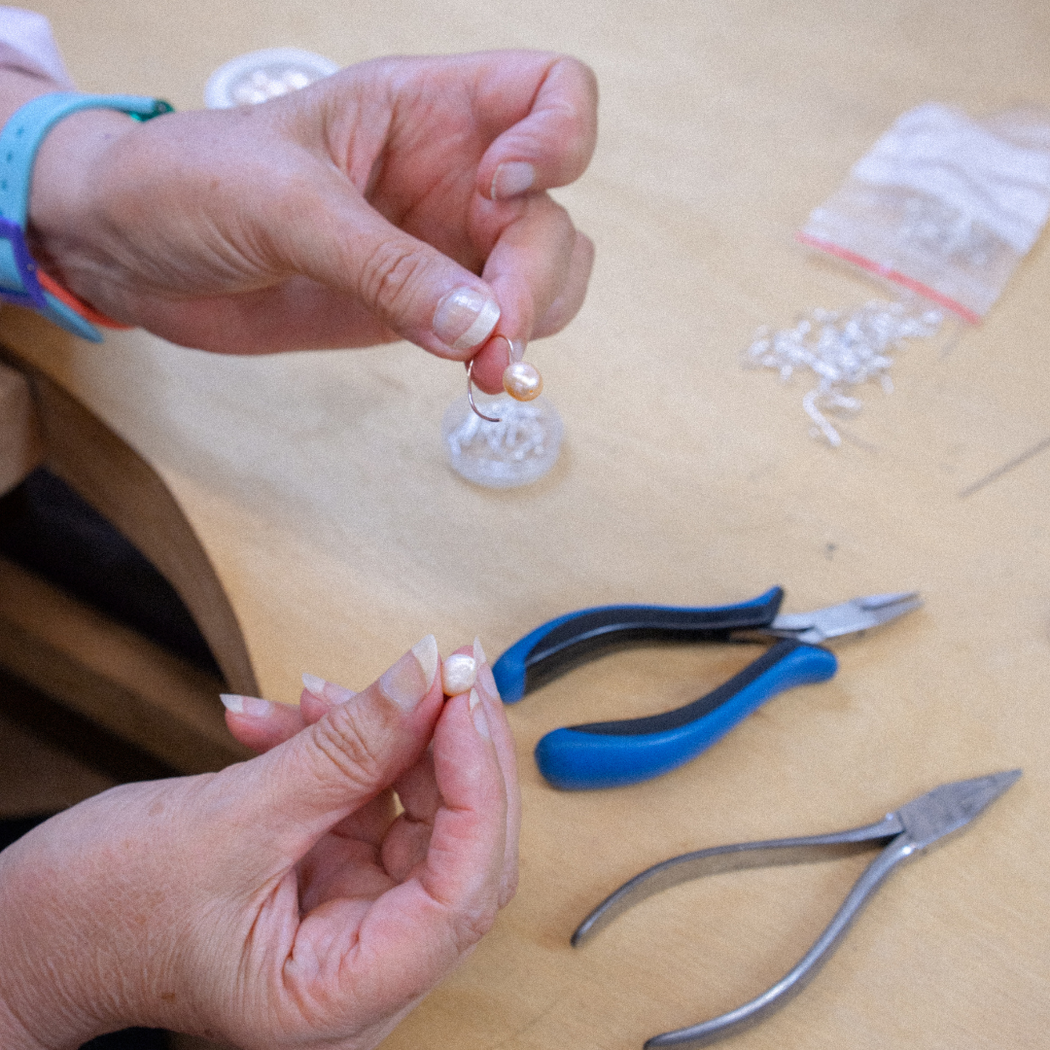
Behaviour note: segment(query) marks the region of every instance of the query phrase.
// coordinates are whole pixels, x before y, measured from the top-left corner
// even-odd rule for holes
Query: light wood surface
[[[102,348],[77,343],[13,309],[0,315],[0,337],[82,400],[154,466],[181,507],[223,583],[264,696],[293,701],[301,671],[364,685],[421,635],[434,630],[444,652],[480,634],[491,657],[550,615],[601,602],[724,603],[784,584],[788,610],[804,610],[858,594],[920,587],[926,608],[869,637],[837,646],[842,668],[833,681],[780,696],[695,763],[652,783],[610,792],[558,794],[539,778],[530,754],[540,735],[560,724],[663,710],[695,698],[754,654],[736,649],[641,650],[607,657],[552,684],[512,709],[526,800],[521,893],[473,957],[388,1039],[388,1050],[438,1046],[469,1050],[617,1050],[734,1007],[779,978],[810,944],[858,872],[855,863],[729,875],[657,897],[577,952],[567,936],[593,904],[640,868],[690,848],[863,824],[939,782],[1021,765],[1026,776],[967,833],[904,869],[885,887],[824,971],[797,1001],[732,1044],[742,1049],[1042,1046],[1050,1023],[1047,662],[1050,651],[1047,332],[1050,324],[1050,246],[1041,239],[983,325],[910,346],[894,364],[895,393],[872,390],[838,452],[812,441],[800,403],[806,387],[741,369],[740,356],[758,324],[789,324],[800,311],[864,302],[871,288],[799,250],[792,234],[901,111],[933,99],[982,115],[1022,101],[1050,104],[1050,8],[1037,0],[857,3],[841,0],[735,3],[378,2],[108,3],[104,6],[41,0],[82,88],[157,93],[183,108],[199,105],[208,73],[236,53],[276,44],[306,47],[347,63],[383,54],[524,46],[572,51],[593,65],[602,86],[602,135],[593,167],[579,185],[558,194],[599,246],[592,294],[572,327],[530,351],[566,421],[566,450],[551,476],[527,490],[496,493],[469,487],[446,467],[439,435],[443,407],[462,391],[462,370],[408,347],[245,360],[182,351],[140,333],[111,335]]]

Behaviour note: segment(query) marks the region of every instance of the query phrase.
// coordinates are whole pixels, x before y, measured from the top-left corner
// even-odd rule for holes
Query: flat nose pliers
[[[598,906],[579,926],[570,940],[577,947],[630,908],[662,890],[705,876],[738,870],[827,860],[881,847],[880,852],[859,878],[826,929],[793,969],[763,994],[738,1008],[706,1022],[654,1036],[644,1044],[646,1050],[668,1047],[689,1048],[705,1046],[758,1023],[801,991],[828,958],[874,892],[902,861],[917,855],[942,838],[964,827],[1016,782],[1022,770],[1017,769],[943,785],[907,803],[877,823],[833,834],[722,846],[685,854],[657,864],[628,881]]]
[[[791,687],[830,679],[837,667],[836,656],[816,643],[880,625],[922,605],[915,592],[866,596],[806,614],[780,614],[783,590],[777,587],[750,601],[730,606],[689,608],[647,605],[603,606],[570,613],[542,624],[504,652],[492,668],[503,701],[511,703],[584,661],[611,649],[648,641],[729,641],[757,635],[779,639],[751,664],[712,692],[681,708],[648,717],[577,725],[554,730],[541,739],[534,754],[542,775],[556,787],[570,789],[601,788],[635,783],[671,771],[702,752],[768,699]]]

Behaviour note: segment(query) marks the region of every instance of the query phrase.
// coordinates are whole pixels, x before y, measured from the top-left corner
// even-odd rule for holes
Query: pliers
[[[603,606],[570,613],[543,624],[506,650],[492,668],[503,701],[510,703],[589,658],[613,648],[645,641],[729,641],[757,635],[780,639],[750,665],[716,689],[684,707],[649,717],[578,725],[555,730],[541,739],[534,754],[541,773],[554,786],[567,789],[601,788],[635,783],[670,771],[697,756],[769,698],[789,688],[830,679],[838,667],[834,654],[816,644],[838,636],[870,629],[922,605],[915,591],[858,598],[808,614],[779,614],[784,591],[777,587],[750,601],[730,606],[685,608],[648,605]]]
[[[832,834],[731,845],[701,850],[664,861],[635,876],[607,898],[580,924],[570,941],[576,947],[634,905],[663,890],[700,877],[738,870],[833,859],[881,846],[882,850],[859,878],[831,922],[798,964],[769,990],[736,1009],[706,1022],[651,1037],[644,1045],[645,1049],[705,1046],[759,1022],[800,992],[826,961],[870,897],[901,861],[916,855],[949,834],[963,828],[1022,776],[1018,769],[943,785],[900,807],[875,824]]]

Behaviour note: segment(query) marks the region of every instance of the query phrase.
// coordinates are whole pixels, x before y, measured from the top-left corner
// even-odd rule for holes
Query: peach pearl
[[[530,401],[539,396],[542,390],[543,382],[538,370],[532,365],[523,361],[510,363],[505,370],[502,379],[504,390],[515,400],[525,402]]]

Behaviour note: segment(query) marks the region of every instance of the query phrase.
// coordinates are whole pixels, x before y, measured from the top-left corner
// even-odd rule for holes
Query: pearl
[[[542,377],[534,366],[524,361],[510,363],[504,371],[502,379],[504,390],[515,400],[525,402],[533,400],[540,395],[543,385]]]
[[[454,654],[443,661],[441,670],[443,691],[446,696],[455,696],[466,692],[472,688],[476,682],[477,662],[473,657],[465,654]]]

